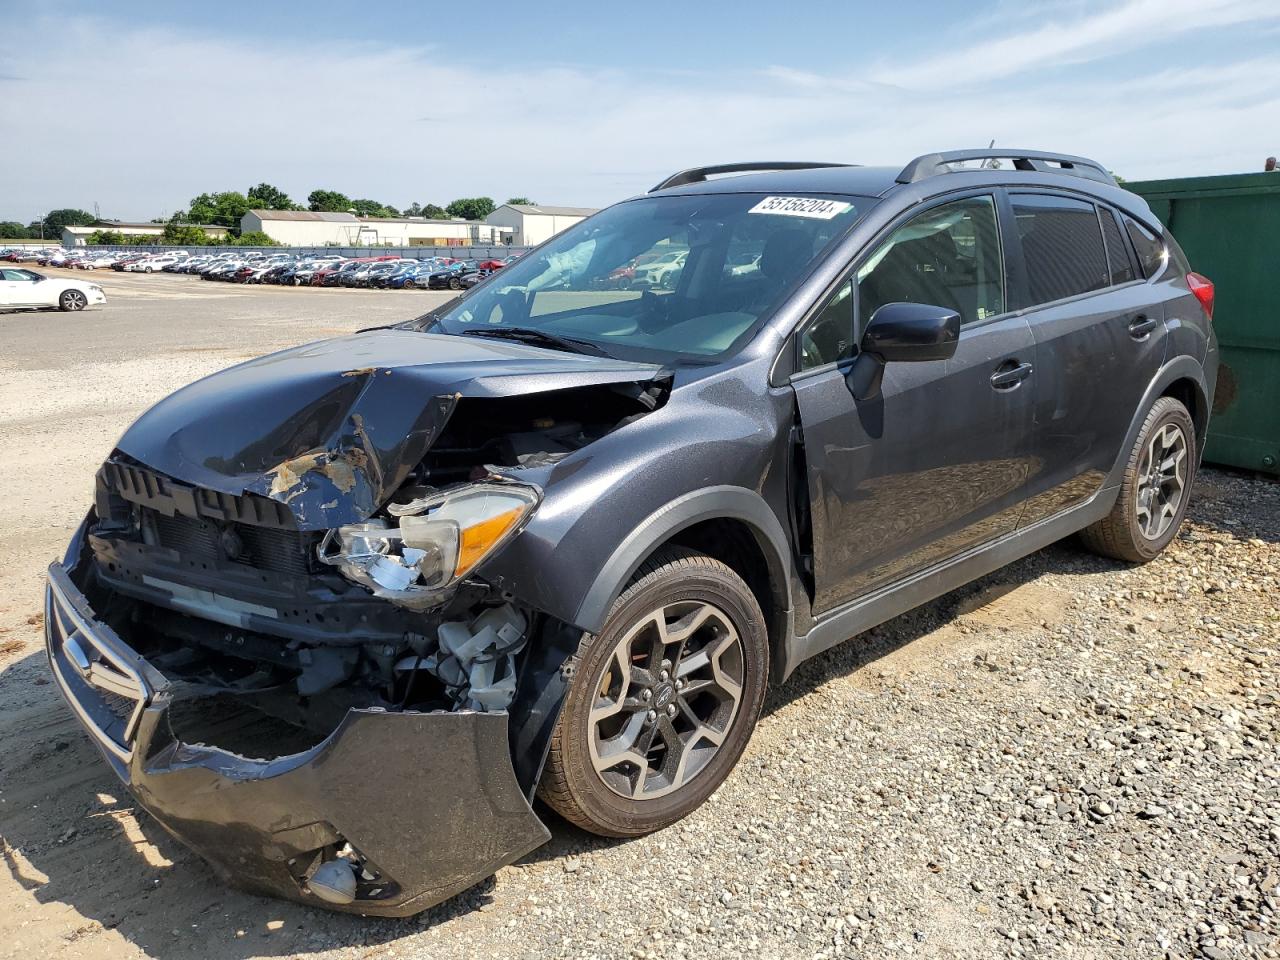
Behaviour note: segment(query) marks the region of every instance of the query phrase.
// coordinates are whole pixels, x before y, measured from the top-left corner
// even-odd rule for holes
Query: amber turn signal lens
[[[479,561],[520,519],[525,512],[525,507],[516,507],[461,530],[455,572],[455,577],[461,577]]]

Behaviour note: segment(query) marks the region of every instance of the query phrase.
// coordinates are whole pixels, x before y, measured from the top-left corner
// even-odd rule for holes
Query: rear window
[[[1128,244],[1120,230],[1114,212],[1107,208],[1100,208],[1099,212],[1106,244],[1106,251],[1112,285],[1130,282],[1137,277],[1129,249]]]
[[[1051,302],[1108,287],[1110,274],[1098,216],[1092,203],[1056,196],[1018,194],[1011,198],[1026,266],[1028,289],[1032,305]]]
[[[1136,250],[1144,275],[1148,278],[1155,276],[1162,270],[1167,260],[1167,252],[1163,239],[1149,230],[1144,226],[1128,217],[1124,217],[1126,230]]]

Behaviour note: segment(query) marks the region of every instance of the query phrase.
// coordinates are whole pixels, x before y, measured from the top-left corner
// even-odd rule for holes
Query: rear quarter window
[[[1150,278],[1156,276],[1163,270],[1168,258],[1167,248],[1164,239],[1136,221],[1126,216],[1124,220],[1125,227],[1137,253],[1139,262],[1145,277]]]

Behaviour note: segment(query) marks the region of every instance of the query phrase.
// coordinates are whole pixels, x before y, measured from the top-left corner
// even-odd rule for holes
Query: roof
[[[382,217],[360,216],[358,220],[369,223],[398,223],[421,224],[439,224],[454,225],[479,222],[477,221],[468,221],[463,218],[452,218],[438,219],[418,217]]]
[[[132,223],[116,221],[98,221],[93,225],[71,225],[65,226],[61,229],[74,233],[80,233],[89,234],[101,231],[122,230],[144,230],[163,232],[166,223]],[[186,226],[195,226],[206,231],[228,231],[227,227],[218,225],[196,224],[182,224]]]
[[[248,212],[256,216],[261,220],[287,221],[338,222],[353,223],[359,219],[351,213],[342,212],[293,211],[252,209]]]
[[[598,212],[597,208],[550,206],[526,204],[504,204],[498,208],[505,207],[514,210],[524,215],[539,215],[585,217],[591,216]]]

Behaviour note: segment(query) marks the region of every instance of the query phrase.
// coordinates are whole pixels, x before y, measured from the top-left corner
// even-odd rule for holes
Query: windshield
[[[445,312],[430,317],[429,330],[500,337],[504,328],[530,329],[572,341],[585,341],[614,357],[663,362],[678,357],[704,361],[740,347],[822,256],[874,202],[863,198],[811,195],[795,198],[747,194],[714,194],[644,198],[616,205],[566,231],[543,248],[512,263]],[[755,262],[758,269],[744,271],[735,265]]]

